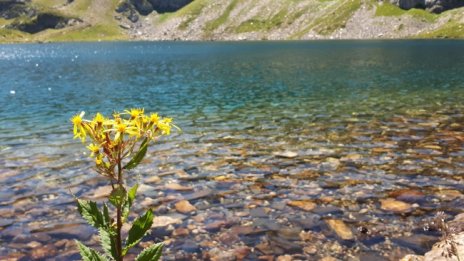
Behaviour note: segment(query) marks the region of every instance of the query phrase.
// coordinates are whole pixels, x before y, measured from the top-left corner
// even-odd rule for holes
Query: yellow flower
[[[115,140],[115,141],[119,141],[123,136],[125,133],[128,134],[132,136],[138,136],[139,134],[139,132],[137,128],[133,126],[130,126],[122,122],[117,124],[115,129],[110,129],[116,131]]]
[[[99,125],[102,125],[103,124],[105,120],[104,116],[100,113],[97,113],[94,118],[93,121],[93,123],[95,123]]]
[[[162,135],[169,135],[171,130],[171,126],[172,118],[164,118],[158,122],[157,126],[161,131]]]
[[[159,114],[153,113],[150,115],[150,122],[154,124],[158,124],[159,118],[161,118],[157,115]]]
[[[98,154],[96,158],[95,157],[95,161],[96,165],[99,165],[103,163],[103,156],[102,154]]]
[[[74,139],[77,138],[79,138],[83,141],[81,142],[85,142],[86,135],[86,131],[84,127],[84,123],[82,117],[84,116],[85,112],[81,112],[80,114],[76,115],[71,118],[71,122],[73,123],[73,127]]]
[[[92,143],[87,146],[87,147],[91,152],[91,157],[92,157],[97,154],[97,155],[99,154],[100,146]]]
[[[144,111],[143,107],[142,109],[138,108],[133,108],[129,110],[125,110],[126,113],[130,115],[132,119],[139,117],[141,115],[143,115]]]

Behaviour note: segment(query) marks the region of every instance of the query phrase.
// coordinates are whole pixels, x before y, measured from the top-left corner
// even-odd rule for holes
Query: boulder
[[[154,10],[155,10],[159,13],[172,12],[174,12],[187,5],[193,1],[194,0],[148,0],[151,4]]]
[[[146,15],[150,14],[153,10],[153,6],[146,0],[131,0],[131,2],[137,11],[142,15]]]
[[[464,6],[464,1],[460,0],[425,0],[425,6],[428,11],[434,13],[440,13],[444,11]]]
[[[26,1],[27,0],[2,0],[4,1],[0,1],[0,17],[6,19],[11,19],[16,18],[22,16],[28,17],[32,17],[36,15],[37,11],[30,5],[29,6],[30,0]]]
[[[390,0],[390,3],[396,5],[402,9],[408,10],[414,8],[426,9],[428,11],[434,13],[440,13],[452,9],[462,7],[464,6],[464,0]]]
[[[402,9],[408,10],[412,8],[419,8],[424,9],[425,7],[425,1],[427,0],[390,0],[390,3],[396,5]]]

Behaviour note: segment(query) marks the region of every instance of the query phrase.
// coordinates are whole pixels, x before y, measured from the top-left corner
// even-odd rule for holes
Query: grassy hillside
[[[115,10],[118,0],[76,0],[68,4],[66,0],[33,0],[28,5],[39,13],[52,13],[62,17],[73,18],[77,20],[76,24],[59,29],[47,29],[33,34],[9,28],[12,24],[19,23],[25,24],[34,22],[35,17],[27,17],[23,16],[12,19],[1,19],[0,38],[0,42],[19,42],[42,41],[79,41],[122,40],[127,39],[127,34],[119,26],[114,18]]]
[[[12,19],[0,19],[0,42],[61,41],[99,41],[136,39],[147,40],[170,40],[175,39],[198,40],[257,40],[268,39],[273,40],[379,38],[464,38],[464,8],[448,11],[438,15],[415,9],[406,11],[387,3],[380,3],[375,0],[195,0],[188,5],[173,13],[158,14],[154,12],[147,16],[143,16],[134,24],[115,11],[121,0],[76,0],[68,4],[66,0],[32,0],[29,6],[39,13],[52,13],[75,22],[60,29],[46,29],[36,33],[28,33],[15,29],[14,25],[33,24],[36,18],[23,16]]]

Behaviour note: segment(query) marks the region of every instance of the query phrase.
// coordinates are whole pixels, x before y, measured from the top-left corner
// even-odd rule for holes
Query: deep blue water
[[[463,192],[462,180],[464,164],[463,128],[464,96],[464,41],[317,41],[313,42],[189,43],[172,42],[84,43],[0,45],[0,181],[0,203],[6,208],[20,208],[13,204],[25,193],[37,202],[44,193],[54,193],[62,198],[70,199],[67,189],[60,188],[68,183],[79,184],[89,190],[94,189],[96,183],[84,183],[95,174],[89,174],[91,163],[82,153],[85,149],[72,138],[69,117],[84,110],[90,115],[98,111],[109,113],[132,107],[141,107],[173,118],[183,131],[163,140],[149,155],[150,162],[139,173],[195,168],[202,174],[213,176],[226,174],[257,173],[262,170],[283,175],[293,174],[309,169],[324,174],[315,182],[323,188],[317,193],[343,198],[367,189],[374,199],[385,197],[387,191],[409,184],[421,188],[434,185]],[[333,191],[324,187],[326,180],[340,181],[348,178],[360,180],[375,180],[381,183]],[[10,226],[28,231],[29,220],[41,219],[42,214],[28,216]],[[401,221],[398,216],[389,216],[398,220],[401,229],[411,230],[411,223],[420,220],[421,216]],[[274,155],[287,150],[298,153],[297,159],[283,159]],[[343,157],[353,154],[362,155],[353,165],[347,164]],[[191,183],[202,188],[220,186],[213,183]],[[450,203],[450,208],[457,208],[463,205],[461,198]],[[52,224],[59,216],[44,215]],[[48,207],[58,209],[63,202],[52,203]],[[341,161],[341,165],[333,165],[333,159]],[[291,199],[293,191],[284,191]],[[351,212],[347,210],[340,217],[346,217]],[[302,187],[315,185],[303,182]],[[426,196],[435,197],[433,190]],[[434,214],[424,210],[427,216]]]

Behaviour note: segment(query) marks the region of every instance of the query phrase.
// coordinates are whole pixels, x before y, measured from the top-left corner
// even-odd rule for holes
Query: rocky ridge
[[[464,14],[462,5],[463,1],[457,0],[392,0],[388,1],[362,0],[326,0],[281,1],[265,0],[260,1],[244,0],[178,0],[174,1],[152,0],[85,0],[81,1],[57,0],[8,0],[0,2],[0,42],[7,42],[95,40],[300,40],[323,39],[387,39],[410,38],[464,38]]]

